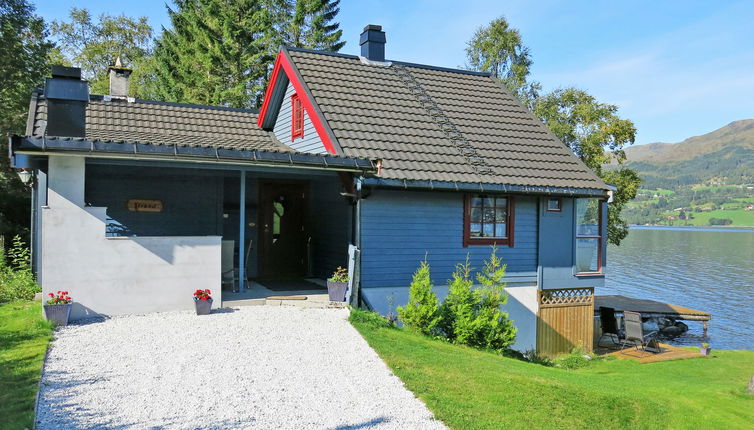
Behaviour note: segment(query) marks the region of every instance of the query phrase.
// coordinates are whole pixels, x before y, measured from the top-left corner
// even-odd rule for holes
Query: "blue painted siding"
[[[575,276],[575,210],[574,199],[564,197],[562,212],[556,213],[546,211],[546,198],[542,198],[539,205],[540,217],[540,224],[539,245],[541,250],[540,257],[540,288],[547,289],[589,287],[599,288],[604,286],[604,275],[580,277]],[[606,207],[603,205],[603,271],[605,265],[607,212]]]
[[[362,202],[361,229],[361,281],[363,287],[393,287],[408,286],[414,272],[426,253],[432,270],[433,281],[437,284],[443,284],[449,279],[455,265],[464,261],[468,253],[473,268],[479,269],[490,253],[490,246],[475,246],[463,247],[463,193],[378,190]],[[535,197],[516,197],[515,244],[514,248],[498,247],[498,254],[508,266],[507,273],[509,277],[536,278],[537,266],[537,206]]]
[[[295,92],[293,85],[289,82],[273,131],[278,140],[285,145],[287,145],[298,151],[310,153],[327,153],[322,141],[317,133],[307,112],[304,109],[304,136],[291,141],[292,125],[292,110],[291,97]]]
[[[88,206],[107,207],[108,225],[111,235],[162,236],[189,236],[218,235],[222,234],[222,214],[220,210],[223,196],[222,179],[219,173],[195,170],[177,169],[154,169],[131,166],[88,165],[86,170],[85,199]],[[151,199],[163,201],[163,211],[158,213],[132,212],[127,209],[128,199]]]

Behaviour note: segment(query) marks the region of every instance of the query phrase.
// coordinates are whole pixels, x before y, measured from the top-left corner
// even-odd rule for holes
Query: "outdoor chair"
[[[624,316],[625,336],[620,349],[626,348],[629,344],[633,344],[636,349],[642,348],[640,349],[650,352],[657,353],[661,351],[657,337],[658,332],[655,331],[645,334],[643,330],[641,314],[636,312],[628,311],[624,311]]]
[[[618,347],[623,337],[622,333],[619,330],[616,321],[614,308],[606,307],[599,307],[600,320],[601,334],[597,342],[598,346],[608,348]],[[605,344],[601,343],[606,336],[610,343]]]

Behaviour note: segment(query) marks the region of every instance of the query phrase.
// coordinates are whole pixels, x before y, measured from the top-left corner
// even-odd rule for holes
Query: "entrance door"
[[[304,224],[306,203],[306,184],[301,182],[260,182],[260,204],[259,208],[260,226],[260,265],[259,269],[260,277],[267,278],[299,278],[305,275],[306,261],[306,245],[307,235]]]

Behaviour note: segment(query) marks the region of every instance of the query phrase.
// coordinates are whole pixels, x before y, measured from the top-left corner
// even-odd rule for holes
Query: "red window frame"
[[[474,194],[474,195],[464,195],[464,210],[463,245],[465,247],[472,245],[506,245],[509,247],[514,247],[515,217],[515,200],[512,196],[506,195]],[[505,237],[471,237],[471,219],[472,199],[476,197],[490,197],[500,199],[505,197],[507,206],[506,215],[506,228]],[[493,208],[497,209],[497,205]]]
[[[597,227],[598,235],[578,235],[578,225],[575,226],[576,229],[575,234],[575,241],[574,245],[578,247],[578,239],[597,239],[597,270],[593,272],[576,272],[576,276],[584,276],[603,275],[603,267],[602,263],[603,257],[603,228],[604,230],[603,221],[603,202],[597,199],[598,211]],[[574,219],[577,224],[578,222],[576,208],[578,202],[574,201]],[[577,250],[574,248],[574,257],[575,259]]]
[[[291,96],[291,106],[292,124],[291,141],[295,140],[296,138],[304,136],[304,122],[303,105],[297,93]]]

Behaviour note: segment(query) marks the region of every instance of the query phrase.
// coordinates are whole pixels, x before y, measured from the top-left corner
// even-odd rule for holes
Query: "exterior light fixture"
[[[33,176],[32,172],[28,169],[19,169],[17,172],[18,175],[23,184],[27,185],[27,186],[31,184],[33,177]]]

